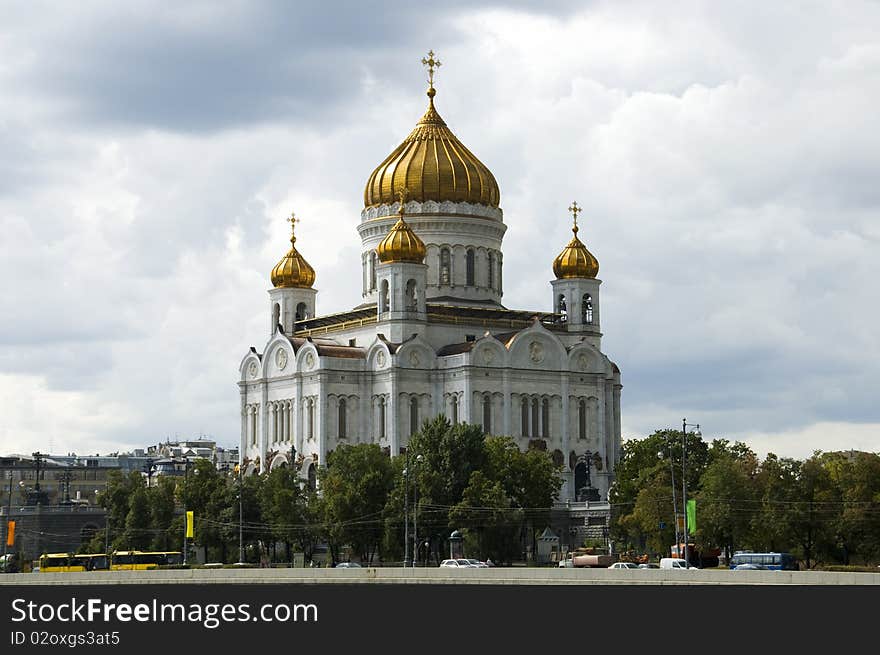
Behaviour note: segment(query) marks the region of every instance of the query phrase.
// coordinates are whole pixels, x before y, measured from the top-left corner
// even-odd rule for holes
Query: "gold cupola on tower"
[[[500,199],[499,187],[491,171],[463,145],[447,126],[434,107],[435,90],[433,86],[434,69],[442,64],[429,50],[428,57],[421,60],[429,70],[428,109],[411,133],[370,175],[364,191],[364,206],[371,207],[384,204],[391,205],[395,200],[395,190],[404,185],[409,191],[411,199],[421,202],[432,201],[468,202],[498,208]]]
[[[398,189],[399,205],[399,219],[376,248],[379,261],[383,263],[402,262],[423,263],[427,253],[425,244],[404,220],[405,205],[409,191],[405,187]]]
[[[573,237],[553,262],[553,271],[557,279],[579,278],[592,279],[596,278],[599,268],[598,261],[580,240],[577,235],[579,229],[577,223],[577,214],[582,210],[574,201],[568,210],[573,214]]]
[[[314,270],[297,250],[295,246],[296,239],[295,234],[295,223],[299,221],[293,212],[287,221],[291,223],[291,248],[276,265],[271,272],[271,282],[275,288],[311,288],[314,283],[316,276]]]

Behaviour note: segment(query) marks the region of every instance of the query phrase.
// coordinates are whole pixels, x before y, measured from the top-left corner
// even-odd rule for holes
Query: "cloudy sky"
[[[512,308],[550,310],[551,261],[570,236],[567,208],[573,199],[584,207],[581,235],[601,263],[604,349],[623,371],[623,437],[643,437],[658,428],[700,423],[704,437],[743,440],[758,452],[805,458],[815,449],[880,450],[880,312],[878,300],[880,221],[880,4],[869,2],[470,2],[135,2],[0,2],[0,452],[109,452],[203,433],[228,446],[239,441],[237,367],[248,346],[266,343],[268,273],[286,249],[290,210],[301,217],[298,246],[317,271],[318,313],[344,311],[360,302],[360,243],[356,232],[365,181],[374,167],[406,136],[425,109],[425,72],[419,61],[431,47],[444,64],[436,75],[437,108],[458,137],[495,173],[505,214],[505,304]]]

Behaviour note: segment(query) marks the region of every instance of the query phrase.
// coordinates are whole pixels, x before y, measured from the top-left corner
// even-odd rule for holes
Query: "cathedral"
[[[453,134],[435,108],[434,72],[439,63],[431,52],[423,61],[429,72],[428,108],[407,138],[385,158],[367,179],[358,232],[361,238],[362,304],[342,313],[317,315],[315,272],[298,250],[292,232],[289,249],[272,271],[267,320],[268,340],[261,352],[252,346],[241,362],[239,381],[241,410],[240,459],[246,475],[292,465],[312,486],[329,453],[342,444],[377,443],[390,455],[400,455],[425,420],[443,414],[451,421],[479,424],[486,434],[512,436],[521,447],[546,450],[563,472],[562,500],[605,500],[621,453],[620,369],[602,352],[598,262],[578,236],[578,205],[572,202],[573,236],[553,261],[549,311],[512,309],[503,303],[503,239],[505,232],[499,186],[491,171]]]

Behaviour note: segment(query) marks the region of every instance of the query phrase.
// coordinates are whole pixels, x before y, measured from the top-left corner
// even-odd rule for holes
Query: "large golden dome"
[[[577,213],[582,210],[574,203],[569,209],[575,216],[572,229],[573,237],[553,262],[553,271],[557,279],[581,278],[590,279],[596,278],[599,270],[598,261],[580,240],[577,236],[579,229],[577,225]]]
[[[426,256],[426,247],[424,243],[404,220],[405,193],[401,196],[398,222],[390,230],[377,247],[377,255],[381,263],[402,262],[423,263]]]
[[[314,270],[297,250],[295,246],[296,238],[293,232],[297,220],[293,214],[288,220],[291,224],[291,248],[276,265],[271,272],[271,282],[275,288],[311,288],[314,283],[316,276]]]
[[[427,111],[410,134],[370,175],[364,191],[364,206],[368,207],[395,203],[395,189],[405,185],[409,190],[411,200],[441,202],[446,201],[475,203],[497,208],[500,200],[500,192],[496,180],[487,167],[462,144],[447,126],[434,107],[435,90],[432,85],[428,90],[429,104]]]

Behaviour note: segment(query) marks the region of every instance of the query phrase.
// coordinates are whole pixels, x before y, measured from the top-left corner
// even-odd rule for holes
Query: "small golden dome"
[[[294,234],[295,223],[299,220],[292,214],[288,220],[291,224],[291,248],[272,270],[271,281],[275,288],[311,288],[314,283],[316,276],[314,270],[297,250],[295,246],[296,238]]]
[[[596,278],[599,268],[598,261],[580,240],[577,236],[579,229],[577,225],[577,213],[582,211],[575,201],[569,209],[574,214],[574,222],[572,230],[574,236],[553,262],[553,271],[557,279],[582,278],[591,279]]]
[[[447,126],[434,107],[433,66],[439,66],[439,62],[433,60],[433,53],[429,53],[431,60],[423,60],[424,65],[431,64],[431,83],[428,90],[429,104],[428,109],[409,136],[375,169],[368,179],[364,193],[365,208],[395,202],[395,189],[405,185],[409,190],[411,199],[421,202],[430,201],[468,202],[498,208],[500,199],[499,187],[491,171],[461,143]]]
[[[404,262],[423,263],[426,256],[426,248],[424,243],[404,220],[404,213],[406,198],[406,190],[398,191],[400,200],[399,217],[397,221],[377,247],[377,255],[381,263]]]

